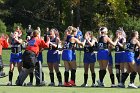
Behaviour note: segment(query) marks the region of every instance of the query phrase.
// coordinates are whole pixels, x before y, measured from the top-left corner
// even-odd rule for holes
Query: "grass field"
[[[132,89],[124,88],[126,89],[118,88],[110,88],[110,84],[111,84],[108,72],[107,74],[104,81],[106,87],[104,88],[96,88],[88,87],[84,88],[79,86],[83,83],[83,77],[84,71],[82,67],[83,65],[83,61],[82,63],[83,57],[83,52],[79,53],[81,52],[77,51],[77,65],[81,67],[82,68],[77,68],[76,79],[76,81],[77,87],[51,87],[47,86],[41,87],[35,87],[37,86],[30,87],[22,86],[24,87],[14,86],[6,86],[6,85],[8,81],[8,77],[2,78],[0,78],[0,93],[140,93],[140,89]],[[10,52],[10,50],[4,50],[2,55],[4,64],[9,64]],[[45,74],[45,81],[47,81],[47,84],[50,83],[48,68],[47,67],[43,67],[43,70]],[[15,83],[18,73],[16,67],[15,69],[13,79],[13,84]],[[46,51],[44,51],[43,53],[44,57],[43,55],[44,62],[43,65],[46,65]],[[60,67],[60,70],[62,74],[62,78],[64,75],[64,67]],[[90,87],[91,83],[91,76],[89,72],[89,77],[88,84]],[[135,82],[135,83],[137,86],[140,85],[138,78],[138,75]],[[96,80],[98,80],[98,73],[99,69],[97,68],[96,68],[96,76]],[[8,75],[9,67],[6,67],[5,66],[4,70]],[[126,84],[126,87],[129,83],[129,79],[128,77]],[[55,82],[57,86],[57,80],[55,75]],[[97,67],[98,67],[98,62],[96,62],[96,67]],[[26,78],[28,79],[24,82],[28,82],[29,80],[29,78]],[[63,63],[61,60],[61,64],[63,65]],[[117,81],[116,79],[115,81]],[[115,73],[115,70],[114,71]],[[116,83],[117,85],[117,82]]]
[[[106,87],[104,88],[95,88],[89,87],[83,88],[85,87],[80,87],[80,86],[83,82],[83,68],[77,68],[76,79],[76,81],[77,87],[52,87],[46,86],[40,87],[32,86],[34,87],[21,86],[23,87],[17,86],[5,86],[8,81],[8,77],[2,78],[0,80],[0,93],[140,93],[140,89],[136,89],[120,88],[110,88],[110,80],[108,72],[107,74],[104,81]],[[47,84],[50,83],[48,68],[46,67],[44,67],[43,70],[45,74],[45,81],[47,81]],[[14,84],[18,74],[17,69],[15,69],[13,81],[13,85]],[[89,74],[88,84],[90,87],[91,83],[91,77],[89,72]],[[64,68],[64,67],[62,67],[60,68],[62,75],[63,78]],[[137,76],[135,84],[138,85],[140,84],[138,80],[138,76]],[[6,68],[4,69],[7,74],[9,69],[8,67],[4,67]],[[96,68],[96,71],[97,75],[96,80],[98,80],[98,70],[100,70]],[[129,78],[128,78],[126,83],[126,87],[127,86],[129,82]],[[55,82],[57,86],[57,80],[55,75]],[[24,82],[28,82],[29,80],[29,76],[26,81]]]

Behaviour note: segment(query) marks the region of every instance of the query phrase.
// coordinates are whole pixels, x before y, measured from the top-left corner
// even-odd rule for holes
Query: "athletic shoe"
[[[140,85],[137,87],[140,88]]]
[[[117,87],[115,84],[111,84],[111,86],[112,88]]]
[[[84,83],[80,86],[83,87],[88,87],[88,85]]]
[[[97,80],[98,86],[99,87],[104,87],[104,83],[102,82],[99,81],[101,80]]]
[[[97,87],[96,84],[92,83],[91,87]]]
[[[12,86],[12,82],[10,80],[7,84],[7,86]]]
[[[118,86],[118,87],[123,88],[125,88],[125,85],[123,83],[119,83]]]
[[[60,86],[63,86],[62,82],[60,82],[59,81],[58,86],[62,87]]]
[[[56,83],[52,82],[47,86],[55,86],[55,84]]]
[[[27,86],[33,86],[33,83],[29,82],[28,81]]]
[[[135,83],[130,83],[128,86],[128,88],[139,88],[133,84]]]
[[[72,87],[72,86],[69,82],[65,82],[64,85],[66,87]]]
[[[72,86],[76,86],[75,82],[72,80],[69,81],[69,82]]]
[[[4,74],[6,73],[2,71],[0,71],[0,78],[4,78],[5,77],[9,75]]]
[[[27,86],[27,84],[25,83],[23,83],[22,86]]]
[[[47,82],[43,81],[38,85],[43,86],[47,85],[46,84],[46,83]]]

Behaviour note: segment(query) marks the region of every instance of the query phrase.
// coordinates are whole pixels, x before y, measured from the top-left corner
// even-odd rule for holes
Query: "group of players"
[[[102,87],[106,86],[104,84],[104,78],[106,74],[107,70],[106,72],[107,66],[110,75],[111,83],[111,87],[116,87],[115,82],[115,77],[113,73],[113,64],[111,50],[115,48],[115,61],[116,75],[118,83],[118,87],[124,88],[125,86],[125,82],[130,73],[130,84],[127,86],[133,88],[138,88],[134,83],[137,72],[140,78],[140,58],[139,53],[140,43],[138,39],[140,34],[136,31],[132,31],[131,36],[126,40],[126,36],[124,31],[121,28],[116,31],[115,38],[113,39],[108,36],[108,28],[104,27],[99,28],[99,37],[96,39],[91,31],[87,31],[85,34],[84,38],[81,42],[77,36],[77,30],[74,26],[69,26],[65,31],[64,40],[62,41],[60,40],[59,33],[56,29],[52,28],[47,34],[43,40],[40,35],[40,29],[35,30],[27,36],[27,44],[24,52],[22,55],[22,44],[23,40],[21,38],[21,33],[22,32],[17,29],[11,36],[11,47],[10,64],[9,77],[9,81],[7,85],[12,85],[12,82],[14,67],[17,63],[17,69],[18,67],[19,74],[16,81],[16,85],[21,86],[25,84],[24,82],[28,75],[30,76],[30,82],[26,84],[29,85],[33,85],[33,76],[35,71],[36,83],[36,85],[45,85],[44,77],[44,73],[43,72],[40,68],[41,68],[42,56],[42,52],[44,48],[48,48],[47,57],[47,61],[51,84],[50,82],[49,86],[55,86],[54,77],[54,70],[55,70],[58,81],[58,86],[66,86],[64,87],[76,86],[75,80],[76,78],[76,56],[75,49],[78,44],[80,47],[84,47],[84,56],[83,60],[84,64],[84,83],[80,86],[85,87],[89,85],[87,85],[88,75],[88,68],[90,68],[92,80],[92,87],[96,87],[96,86]],[[59,52],[59,46],[63,44],[62,59],[64,62],[65,71],[64,74],[64,83],[62,82],[62,78],[61,73],[59,69],[60,56]],[[3,35],[2,35],[0,40],[1,46],[6,47],[4,48],[8,47],[8,40],[7,36]],[[95,83],[96,78],[96,74],[94,68],[96,60],[98,60],[99,64],[99,80],[97,80],[97,85]],[[69,71],[71,71],[71,77],[69,82],[69,80]],[[97,58],[96,56],[96,52],[94,51],[97,51]],[[0,58],[1,60],[1,52],[0,54]],[[0,70],[2,71],[2,65]],[[2,61],[0,60],[1,65]]]

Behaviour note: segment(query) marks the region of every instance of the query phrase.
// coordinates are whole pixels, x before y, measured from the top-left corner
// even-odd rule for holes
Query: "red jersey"
[[[5,39],[0,38],[0,55],[2,55],[2,48],[8,48],[9,44]]]
[[[31,41],[30,39],[25,50],[28,50],[33,52],[37,55],[42,47],[43,48],[49,47],[49,43],[45,43],[44,40],[37,38],[39,37],[34,37],[36,38],[32,38]]]

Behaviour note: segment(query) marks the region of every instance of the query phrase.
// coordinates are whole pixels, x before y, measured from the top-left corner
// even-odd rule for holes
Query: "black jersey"
[[[57,50],[58,49],[58,45],[57,43],[57,47],[52,46],[54,45],[49,44],[49,50]],[[50,39],[50,41],[51,43],[56,44],[56,39],[58,38],[54,37],[56,38]]]
[[[68,35],[66,40],[65,41],[64,45],[64,49],[74,49],[75,47],[75,43],[70,42],[70,39],[74,36]]]
[[[135,51],[135,56],[133,57],[137,58],[138,57],[140,52],[140,48],[135,48],[134,53]]]
[[[16,41],[15,41],[14,37],[11,42],[11,52],[14,53],[18,53],[22,51],[22,45]]]
[[[122,44],[124,39],[123,38],[119,40],[116,46],[115,47],[115,51],[118,52],[124,51],[124,48],[120,46],[119,45],[118,43],[121,43]]]
[[[126,43],[126,47],[125,51],[135,52],[134,51],[136,47],[136,44],[132,44],[131,39],[129,39]]]
[[[101,36],[99,39],[98,45],[98,49],[108,49],[108,43],[106,42],[105,44],[104,40],[104,36]]]
[[[93,52],[94,50],[92,49],[94,49],[92,45],[91,47],[86,39],[86,42],[84,48],[84,52]],[[90,41],[91,43],[93,39],[91,39]]]

